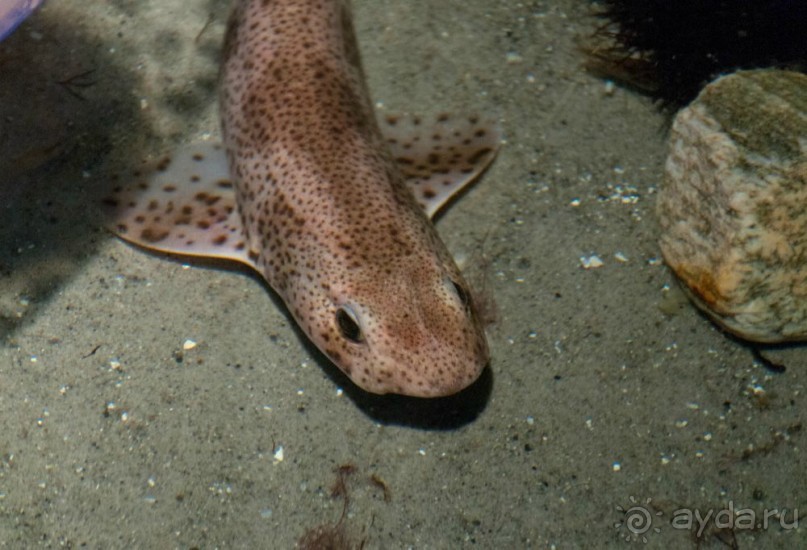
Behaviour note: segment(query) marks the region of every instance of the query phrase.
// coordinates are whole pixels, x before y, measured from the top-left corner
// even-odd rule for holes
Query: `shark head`
[[[353,382],[366,391],[378,394],[393,393],[416,397],[437,397],[451,395],[467,387],[476,380],[489,361],[488,346],[471,291],[453,261],[445,255],[420,253],[415,256],[400,257],[383,267],[370,265],[352,269],[349,277],[335,277],[323,288],[308,291],[320,295],[306,307],[308,317],[297,320],[308,331],[308,336]]]

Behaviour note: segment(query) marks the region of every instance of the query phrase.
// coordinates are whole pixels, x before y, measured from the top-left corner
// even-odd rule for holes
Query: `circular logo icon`
[[[651,531],[659,534],[660,528],[653,525],[654,517],[660,517],[663,513],[660,511],[652,512],[651,499],[649,498],[641,505],[632,495],[630,498],[631,506],[627,508],[620,506],[616,507],[617,511],[622,513],[623,517],[620,521],[614,524],[615,528],[619,530],[623,529],[628,531],[621,536],[630,543],[630,541],[647,543],[649,539],[645,535]]]

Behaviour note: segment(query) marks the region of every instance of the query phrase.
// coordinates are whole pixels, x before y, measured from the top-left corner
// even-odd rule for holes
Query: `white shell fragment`
[[[661,246],[665,261],[677,275],[696,304],[725,329],[747,340],[769,343],[807,339],[807,76],[799,73],[775,70],[742,71],[719,79],[708,85],[693,103],[678,114],[672,128],[663,186],[659,192],[658,213],[662,229]]]
[[[605,264],[600,257],[596,255],[592,255],[587,257],[582,255],[579,259],[581,267],[586,270],[600,268]]]

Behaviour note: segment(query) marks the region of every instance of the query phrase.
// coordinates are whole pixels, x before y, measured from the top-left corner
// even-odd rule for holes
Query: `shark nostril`
[[[354,312],[345,306],[342,306],[336,310],[336,323],[340,333],[344,338],[354,343],[363,343],[363,336],[358,321]]]

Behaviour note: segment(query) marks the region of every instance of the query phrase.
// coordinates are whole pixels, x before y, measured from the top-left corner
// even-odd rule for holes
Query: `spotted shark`
[[[110,226],[123,240],[161,252],[226,259],[248,264],[262,275],[312,342],[358,386],[371,393],[431,397],[451,395],[474,383],[489,361],[489,349],[474,296],[430,219],[455,194],[482,173],[495,156],[501,139],[495,123],[478,117],[441,114],[427,118],[376,113],[366,85],[348,3],[343,0],[242,0],[234,2],[224,43],[219,100],[222,141],[190,144],[134,174],[130,183],[115,188],[104,202],[112,216]]]

